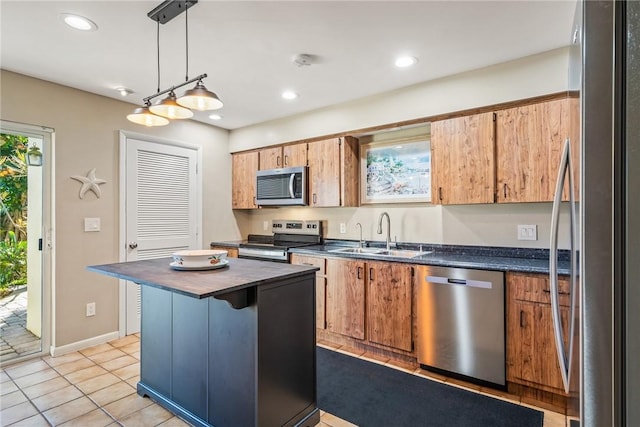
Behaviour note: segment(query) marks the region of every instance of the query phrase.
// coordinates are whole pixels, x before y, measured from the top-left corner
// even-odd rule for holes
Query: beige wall
[[[568,89],[568,49],[562,48],[526,58],[428,82],[379,96],[367,98],[279,120],[272,121],[231,131],[229,147],[232,152],[330,134],[350,131],[450,112],[564,91]]]
[[[118,327],[118,288],[116,279],[85,271],[87,265],[116,262],[118,258],[118,131],[123,130],[201,145],[203,149],[203,246],[214,240],[237,240],[251,232],[265,234],[262,221],[284,218],[320,219],[326,221],[326,237],[358,239],[355,222],[363,223],[364,239],[382,239],[375,232],[378,216],[383,210],[391,213],[392,233],[400,241],[453,244],[548,247],[550,204],[466,206],[394,205],[336,209],[287,208],[235,212],[231,210],[231,193],[230,152],[374,126],[566,90],[567,86],[567,51],[561,49],[520,60],[434,81],[375,97],[229,132],[192,121],[174,122],[163,128],[143,128],[127,121],[125,117],[134,107],[130,104],[2,70],[0,74],[0,119],[55,128],[55,174],[56,220],[54,226],[56,263],[53,347],[59,347],[115,331]],[[82,201],[78,197],[79,185],[70,175],[84,175],[92,168],[96,168],[98,177],[108,180],[101,188],[103,196],[98,200],[90,192]],[[540,239],[530,243],[516,240],[516,224],[538,224]],[[103,230],[98,233],[83,233],[83,217],[101,217]],[[93,301],[97,303],[96,317],[85,318],[85,304]],[[347,234],[339,234],[340,222],[347,224]],[[568,239],[561,238],[561,246],[566,248]]]
[[[564,91],[568,89],[568,50],[563,48],[518,60],[425,83],[391,93],[280,120],[273,121],[232,131],[230,137],[230,148],[232,152],[328,134],[343,132],[423,117]],[[385,210],[390,214],[392,223],[392,237],[397,236],[398,241],[447,244],[549,248],[551,203],[537,203],[497,205],[438,206],[426,204],[373,205],[356,208],[335,208],[315,209],[307,208],[265,209],[235,213],[243,235],[250,233],[270,233],[263,230],[263,223],[276,219],[317,219],[325,221],[326,237],[358,239],[355,223],[362,222],[364,239],[381,241],[384,237],[376,234],[378,216]],[[538,225],[538,241],[517,241],[517,224]],[[561,213],[561,227],[566,230],[568,222],[568,211],[565,205]],[[562,248],[569,248],[569,236],[561,233],[558,244]],[[347,224],[347,234],[339,234],[339,223]]]
[[[86,271],[86,265],[118,262],[118,221],[119,129],[199,145],[203,148],[203,243],[206,247],[211,239],[235,239],[240,236],[231,209],[231,179],[228,131],[191,121],[182,122],[176,121],[163,128],[145,128],[126,121],[126,115],[135,107],[130,104],[2,70],[0,77],[1,90],[0,113],[3,120],[47,126],[55,129],[55,237],[55,277],[53,346],[58,347],[88,339],[118,330],[118,285],[116,279]],[[70,175],[85,175],[91,168],[96,168],[96,176],[108,182],[101,186],[102,195],[100,199],[88,192],[82,200],[78,197],[80,186]],[[83,233],[84,217],[101,217],[102,232]],[[85,317],[85,303],[96,301],[96,317]]]

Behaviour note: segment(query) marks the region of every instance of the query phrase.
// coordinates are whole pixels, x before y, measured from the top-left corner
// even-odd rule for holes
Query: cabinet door
[[[303,166],[307,166],[307,146],[306,142],[301,144],[297,144],[285,146],[284,145],[283,149],[284,168],[292,167]]]
[[[342,259],[327,258],[326,311],[327,330],[344,335],[359,339],[365,339],[365,263],[361,261],[354,261]]]
[[[216,250],[226,250],[227,252],[227,257],[232,258],[238,258],[238,250],[237,248],[227,247],[212,247],[209,249]]]
[[[367,335],[369,341],[407,351],[412,351],[413,344],[412,333],[412,267],[404,264],[384,262],[367,262],[368,275],[367,290]]]
[[[282,147],[275,147],[271,148],[266,148],[259,151],[259,166],[260,170],[265,170],[269,169],[282,168],[283,166]]]
[[[232,155],[232,208],[237,209],[244,209],[257,208],[256,201],[256,171],[258,170],[259,160],[258,152],[247,152],[245,153],[237,153]]]
[[[578,189],[579,173],[579,165],[576,161],[579,157],[579,143],[574,123],[575,110],[579,108],[575,99],[566,98],[512,108],[497,112],[496,137],[497,171],[497,202],[544,202],[553,200],[561,156],[565,140],[570,137],[572,141],[572,157],[574,169],[575,188]],[[568,201],[568,181],[565,185],[564,199]]]
[[[326,261],[325,258],[319,257],[296,254],[292,254],[291,259],[291,264],[316,266],[321,269],[316,272],[316,328],[321,329],[326,329],[326,286],[327,280],[325,274],[326,271],[325,266]]]
[[[551,309],[551,305],[519,301],[513,303],[511,316],[508,320],[508,350],[507,377],[509,381],[532,383],[555,389],[560,393],[564,393],[554,336]],[[566,337],[568,328],[569,308],[561,307],[561,314],[562,328]]]
[[[494,129],[493,112],[485,113],[432,122],[431,129],[432,204],[463,204],[494,203],[495,173],[495,162]]]
[[[315,207],[340,206],[340,142],[338,138],[333,139],[313,142],[308,144],[309,186],[309,205]]]

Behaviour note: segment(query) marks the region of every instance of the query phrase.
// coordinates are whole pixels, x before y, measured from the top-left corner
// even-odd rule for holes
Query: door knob
[[[136,249],[138,246],[139,245],[135,242],[130,242],[128,246],[129,246],[130,249]]]

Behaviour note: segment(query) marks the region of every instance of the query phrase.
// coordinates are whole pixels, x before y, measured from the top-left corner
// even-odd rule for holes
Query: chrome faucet
[[[384,212],[380,215],[379,219],[378,224],[377,234],[382,234],[382,220],[386,215],[387,221],[387,230],[386,243],[386,247],[387,251],[391,249],[392,243],[390,237],[390,218],[388,212]],[[395,248],[395,243],[393,245]]]
[[[357,223],[356,226],[359,227],[360,238],[359,239],[359,247],[362,248],[364,247],[364,242],[362,238],[362,227],[361,223]]]

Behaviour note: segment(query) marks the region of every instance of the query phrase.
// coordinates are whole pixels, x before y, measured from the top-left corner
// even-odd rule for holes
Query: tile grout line
[[[85,397],[94,404],[105,414],[120,426],[122,426],[122,424],[100,405],[95,401],[75,384],[70,381],[63,375],[53,366],[51,365],[45,360],[44,362],[50,366],[64,378],[68,382],[76,389],[81,393],[83,397]],[[84,358],[90,360],[96,366],[101,366],[95,362],[87,356],[80,351],[78,351]],[[65,423],[71,421],[87,414],[86,413],[78,416],[69,420],[65,421]],[[69,362],[70,363],[74,363],[77,361]],[[82,360],[81,358],[77,360]],[[72,372],[77,372],[76,370]],[[69,402],[65,402],[64,404]],[[95,353],[98,354],[100,353]],[[111,371],[106,371],[109,372]],[[88,411],[91,412],[93,411]]]

